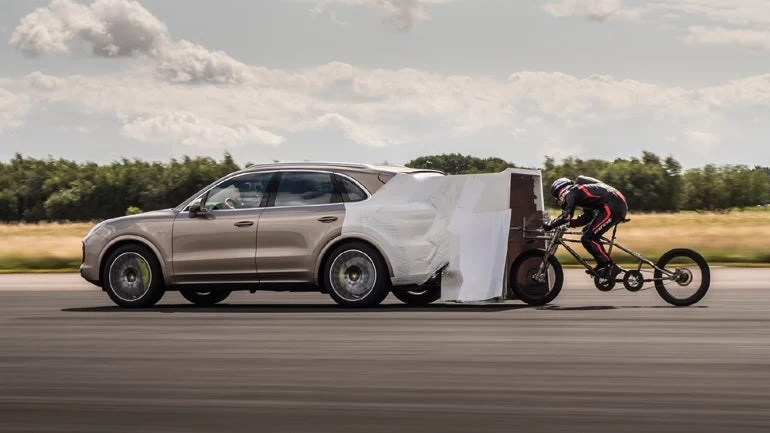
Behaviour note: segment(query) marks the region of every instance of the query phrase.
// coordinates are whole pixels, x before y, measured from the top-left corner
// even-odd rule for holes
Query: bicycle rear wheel
[[[690,306],[701,300],[705,295],[710,286],[710,269],[705,259],[695,251],[687,249],[673,249],[664,254],[658,261],[654,274],[655,286],[658,293],[665,301],[675,306]],[[664,275],[663,269],[673,274],[672,276]]]
[[[553,301],[561,291],[563,282],[563,273],[562,266],[554,256],[549,256],[543,273],[539,275],[540,267],[544,262],[546,251],[538,249],[532,249],[523,252],[512,263],[509,274],[509,282],[514,292],[519,299],[532,306],[541,306]]]

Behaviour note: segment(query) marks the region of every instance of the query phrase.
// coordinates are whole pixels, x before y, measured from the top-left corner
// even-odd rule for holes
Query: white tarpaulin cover
[[[444,176],[425,173],[396,175],[367,201],[346,204],[346,214],[342,230],[343,236],[358,236],[372,240],[383,249],[393,268],[393,285],[423,284],[443,268],[441,291],[443,300],[466,301],[480,301],[503,297],[506,258],[511,215],[510,202],[510,182],[512,170],[501,173],[491,174]],[[539,176],[535,170],[528,173]]]

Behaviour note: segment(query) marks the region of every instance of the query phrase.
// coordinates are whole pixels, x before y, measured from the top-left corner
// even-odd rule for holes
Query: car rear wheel
[[[103,287],[113,302],[124,308],[139,308],[150,307],[159,301],[165,293],[165,289],[161,269],[156,257],[149,248],[136,244],[130,244],[119,247],[109,255],[105,264],[102,277]]]
[[[359,242],[350,242],[334,249],[326,262],[324,273],[324,284],[331,297],[340,305],[347,307],[369,307],[377,305],[389,294],[390,284],[386,264],[378,252],[369,245]]]
[[[180,290],[180,294],[187,300],[194,304],[202,306],[209,306],[214,305],[226,299],[232,292],[228,290],[218,291],[203,291],[186,289],[184,290]]]

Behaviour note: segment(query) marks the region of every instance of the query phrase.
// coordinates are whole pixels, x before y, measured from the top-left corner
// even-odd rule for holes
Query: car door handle
[[[338,220],[338,217],[332,216],[326,216],[318,219],[319,222],[326,223],[330,223]]]
[[[249,227],[254,225],[254,222],[252,221],[241,221],[234,223],[234,226],[239,227]]]

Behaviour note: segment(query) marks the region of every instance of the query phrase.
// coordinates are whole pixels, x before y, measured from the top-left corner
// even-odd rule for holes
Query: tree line
[[[552,182],[559,177],[575,178],[581,174],[597,178],[621,190],[626,198],[631,210],[637,212],[673,212],[684,210],[720,211],[765,205],[770,201],[770,171],[767,167],[739,165],[710,165],[684,171],[680,163],[671,156],[662,158],[653,153],[645,151],[640,158],[618,159],[611,161],[570,157],[558,163],[552,158],[547,158],[541,168],[547,206],[556,206],[555,201],[547,192]],[[497,158],[484,159],[456,154],[443,154],[416,158],[405,165],[410,167],[439,169],[449,174],[460,174],[484,172],[498,172],[507,167],[516,167]]]
[[[173,159],[166,163],[124,159],[109,164],[79,163],[62,159],[35,159],[16,154],[9,162],[0,162],[0,222],[80,221],[99,220],[149,210],[173,207],[212,181],[240,168],[228,153],[220,161],[204,157]],[[558,162],[548,157],[541,168],[546,191],[552,181],[561,176],[574,178],[581,174],[596,177],[619,188],[627,198],[632,211],[654,211],[705,210],[714,211],[762,205],[770,203],[770,172],[769,168],[738,165],[712,165],[684,171],[679,163],[672,157],[661,158],[651,152],[643,152],[641,158],[608,160],[568,158]],[[440,154],[420,157],[406,163],[408,167],[437,169],[449,174],[462,174],[498,172],[517,165],[499,158],[482,158],[458,154]],[[549,194],[544,194],[549,206],[555,205]]]
[[[78,163],[61,159],[41,159],[27,158],[17,154],[7,163],[0,162],[0,221],[8,222],[73,221],[101,220],[131,213],[173,207],[179,204],[192,194],[218,178],[240,168],[227,153],[221,162],[210,158],[185,158],[164,163],[124,159],[110,164]]]

